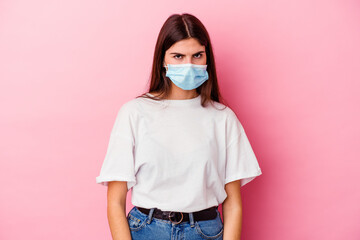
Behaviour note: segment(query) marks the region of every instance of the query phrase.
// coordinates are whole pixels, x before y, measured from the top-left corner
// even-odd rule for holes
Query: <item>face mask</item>
[[[188,63],[186,64],[167,64],[167,68],[166,76],[170,78],[173,83],[177,86],[185,90],[190,90],[194,89],[198,87],[205,82],[208,78],[207,65],[199,65]]]

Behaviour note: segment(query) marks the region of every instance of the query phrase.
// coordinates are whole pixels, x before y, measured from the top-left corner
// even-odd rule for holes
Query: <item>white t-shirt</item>
[[[107,186],[109,181],[127,181],[128,190],[132,189],[132,196],[131,201],[134,206],[149,208],[155,207],[164,211],[172,211],[191,212],[198,211],[221,204],[226,198],[225,184],[240,179],[242,187],[262,173],[256,158],[243,127],[234,112],[229,108],[220,103],[214,102],[215,108],[210,104],[204,109],[201,105],[201,95],[195,98],[182,100],[171,100],[167,99],[158,101],[141,97],[132,99],[122,105],[118,113],[111,132],[107,152],[99,176],[95,178],[97,183]]]

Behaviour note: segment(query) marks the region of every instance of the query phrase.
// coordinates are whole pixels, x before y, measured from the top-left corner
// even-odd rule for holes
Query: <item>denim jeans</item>
[[[217,218],[209,220],[195,221],[192,213],[189,213],[189,221],[182,222],[178,224],[174,223],[169,220],[154,218],[152,215],[154,208],[150,210],[148,215],[138,210],[136,206],[134,206],[127,215],[127,218],[131,234],[132,240],[202,240],[206,239],[217,240],[222,240],[224,227],[219,211],[216,208],[217,214]]]

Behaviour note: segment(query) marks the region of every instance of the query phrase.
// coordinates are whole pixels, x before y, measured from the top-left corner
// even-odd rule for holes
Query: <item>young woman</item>
[[[183,239],[187,240],[208,239],[240,239],[242,214],[240,187],[262,174],[261,170],[243,127],[234,112],[227,106],[219,101],[220,97],[212,48],[208,33],[203,25],[195,16],[188,14],[173,14],[166,21],[160,31],[155,48],[149,91],[123,104],[118,113],[111,134],[106,156],[96,182],[108,187],[108,216],[111,233],[114,240],[136,239],[141,240]],[[134,206],[126,217],[126,194],[132,188],[132,197],[131,201]],[[222,203],[224,221],[222,221],[218,207]]]

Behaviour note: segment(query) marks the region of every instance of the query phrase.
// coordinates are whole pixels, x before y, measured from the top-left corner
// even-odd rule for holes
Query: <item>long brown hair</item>
[[[143,94],[136,97],[147,97],[156,100],[165,99],[170,95],[171,81],[166,75],[166,71],[162,64],[164,60],[165,53],[172,45],[178,41],[189,38],[194,38],[198,40],[201,45],[205,46],[207,62],[207,68],[209,79],[197,88],[196,92],[201,95],[201,105],[204,107],[207,102],[211,102],[210,100],[223,103],[224,101],[220,93],[218,84],[214,57],[211,43],[209,35],[205,27],[197,17],[187,13],[180,14],[172,14],[164,23],[159,33],[156,44],[154,53],[152,69],[150,78],[151,80],[148,92],[159,92],[160,96],[153,97]]]

